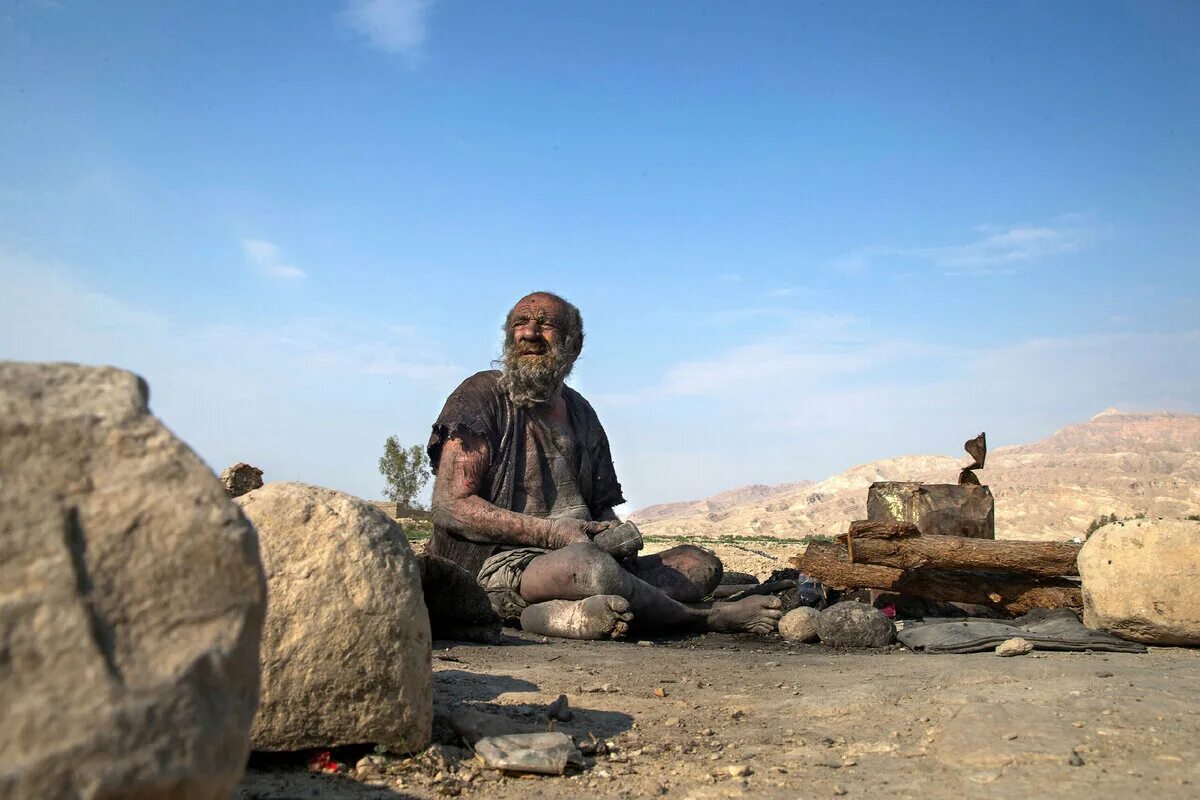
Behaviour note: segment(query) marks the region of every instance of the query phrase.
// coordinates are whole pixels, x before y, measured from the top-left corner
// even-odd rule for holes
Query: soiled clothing
[[[579,393],[565,385],[562,390],[568,413],[568,427],[559,429],[547,422],[544,410],[516,407],[500,383],[501,372],[494,370],[473,374],[451,394],[433,427],[427,450],[435,474],[446,439],[467,431],[487,443],[490,460],[478,494],[497,507],[541,517],[569,516],[581,519],[596,519],[609,508],[625,503],[612,461],[608,439],[593,408]],[[514,548],[465,540],[436,525],[426,551],[456,562],[477,576],[484,562],[499,551]]]
[[[520,594],[519,590],[522,576],[526,568],[538,557],[551,551],[539,548],[517,548],[499,551],[485,560],[477,577],[477,581],[487,594],[492,607],[506,624],[513,624],[519,621],[521,612],[530,604]]]

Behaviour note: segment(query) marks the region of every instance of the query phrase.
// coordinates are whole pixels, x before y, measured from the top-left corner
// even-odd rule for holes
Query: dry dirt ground
[[[442,710],[463,702],[544,731],[544,708],[561,693],[567,695],[576,717],[556,729],[590,741],[590,734],[609,743],[609,753],[597,755],[581,773],[559,777],[514,777],[483,769],[468,749],[442,744],[415,758],[382,757],[356,771],[360,750],[334,751],[335,758],[348,762],[349,775],[319,774],[275,762],[250,769],[237,796],[241,800],[485,797],[492,798],[691,797],[872,797],[937,799],[968,797],[1191,798],[1200,796],[1200,650],[1156,649],[1147,654],[1038,654],[1006,659],[989,654],[928,656],[902,650],[852,651],[718,634],[645,643],[548,640],[510,632],[497,646],[435,642],[435,705]]]

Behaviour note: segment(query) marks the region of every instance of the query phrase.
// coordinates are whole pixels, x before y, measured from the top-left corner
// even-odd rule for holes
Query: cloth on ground
[[[985,652],[990,651],[1007,639],[1019,637],[1032,643],[1035,650],[1125,652],[1146,653],[1145,646],[1086,628],[1071,609],[1037,609],[1024,616],[1013,620],[977,619],[931,619],[905,626],[897,635],[899,642],[915,652],[936,654]]]
[[[534,559],[550,551],[539,548],[517,548],[498,552],[484,561],[477,577],[477,581],[487,594],[493,608],[505,623],[511,624],[519,620],[521,613],[529,604],[519,593],[522,574]]]

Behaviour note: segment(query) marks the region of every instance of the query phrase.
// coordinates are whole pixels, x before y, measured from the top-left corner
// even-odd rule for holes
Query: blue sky
[[[403,0],[292,3],[0,2],[0,357],[118,364],[150,380],[153,409],[216,469],[242,459],[262,467],[268,479],[303,480],[373,497],[381,493],[376,464],[386,435],[422,442],[448,391],[497,355],[504,310],[530,289],[556,290],[582,307],[589,337],[572,383],[593,401],[608,429],[630,506],[698,497],[746,483],[818,479],[866,460],[911,453],[958,453],[965,438],[986,429],[994,446],[1033,440],[1108,408],[1200,412],[1200,7],[1193,3],[481,3]]]

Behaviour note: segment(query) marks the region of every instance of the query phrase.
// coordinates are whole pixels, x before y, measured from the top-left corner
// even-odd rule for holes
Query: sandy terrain
[[[615,746],[581,774],[558,777],[507,777],[482,768],[467,749],[441,744],[417,758],[382,758],[379,768],[355,777],[316,774],[277,765],[251,769],[238,795],[239,800],[326,797],[339,799],[460,796],[505,798],[672,797],[833,797],[946,798],[973,797],[1188,798],[1200,795],[1200,650],[1154,649],[1148,654],[1040,654],[1004,660],[991,654],[925,656],[903,650],[853,651],[721,635],[640,644],[566,642],[516,634],[497,647],[435,642],[435,702],[442,710],[462,702],[544,730],[544,706],[562,693],[568,694],[576,718],[558,729],[585,739],[591,733]],[[362,751],[335,752],[352,767]],[[586,691],[608,684],[612,692]]]

